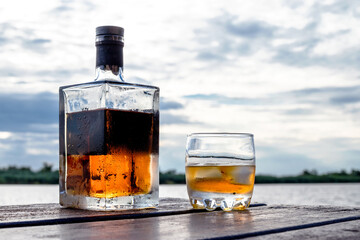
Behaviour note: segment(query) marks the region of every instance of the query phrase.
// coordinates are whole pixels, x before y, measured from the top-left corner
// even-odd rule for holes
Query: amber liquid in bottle
[[[151,154],[156,147],[153,143],[157,141],[154,137],[154,132],[156,137],[158,129],[154,120],[154,114],[150,113],[128,111],[107,109],[94,110],[70,113],[66,114],[66,143],[67,147],[66,188],[67,192],[72,195],[80,195],[101,198],[108,198],[146,194],[151,190],[152,177],[151,179],[152,158]]]

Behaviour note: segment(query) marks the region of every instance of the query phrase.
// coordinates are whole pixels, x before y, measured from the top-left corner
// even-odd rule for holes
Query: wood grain
[[[177,212],[179,214],[193,211],[191,206],[186,199],[167,198],[160,200],[160,206],[155,209],[127,210],[121,211],[90,211],[75,209],[63,208],[58,204],[44,204],[24,205],[0,206],[0,228],[9,227],[12,225],[8,223],[25,222],[31,223],[32,222],[40,222],[39,225],[46,225],[48,221],[55,223],[64,223],[73,221],[78,222],[97,220],[134,218],[138,218],[142,216],[157,216],[165,215],[169,213]],[[22,226],[20,223],[18,226]]]
[[[336,240],[340,239],[353,240],[360,240],[360,220],[357,221],[350,221],[342,223],[333,224],[320,227],[290,231],[274,234],[272,234],[254,238],[255,239],[267,240],[274,239],[282,240],[285,239],[313,239]]]
[[[243,211],[226,212],[218,211],[211,212],[191,210],[190,205],[186,202],[174,199],[164,199],[162,203],[164,212],[168,207],[176,213],[163,216],[153,216],[142,218],[100,221],[66,224],[62,224],[15,228],[6,228],[0,229],[0,236],[4,239],[118,239],[169,239],[173,238],[180,239],[214,239],[218,238],[229,239],[235,239],[251,237],[284,238],[292,237],[297,238],[308,238],[326,236],[327,229],[333,229],[331,237],[342,236],[353,237],[358,235],[360,223],[360,208],[355,208],[320,206],[264,206],[256,207]],[[80,215],[85,216],[93,214],[107,215],[115,213],[81,211]],[[63,216],[75,214],[73,210],[67,209]],[[176,214],[177,211],[189,211],[182,214]],[[42,211],[40,206],[36,212]],[[337,233],[336,229],[341,229]],[[159,209],[154,211],[163,211]]]
[[[2,228],[48,225],[74,223],[115,220],[124,219],[133,219],[151,217],[173,215],[185,214],[198,211],[193,209],[192,208],[187,199],[171,198],[165,198],[160,200],[160,206],[155,209],[127,210],[121,211],[90,211],[75,209],[62,208],[57,204],[43,204],[29,205],[7,206],[0,206],[0,228]],[[265,204],[251,204],[250,207],[265,206]]]

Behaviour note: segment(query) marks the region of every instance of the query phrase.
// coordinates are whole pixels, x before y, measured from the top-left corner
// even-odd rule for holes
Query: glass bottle
[[[60,164],[59,168],[60,204],[65,207],[95,210],[111,210],[149,208],[158,206],[158,188],[159,182],[158,175],[159,125],[159,88],[150,86],[126,83],[123,77],[123,40],[124,32],[123,28],[112,26],[101,26],[96,29],[96,74],[95,81],[87,83],[60,87],[59,92],[59,140]]]

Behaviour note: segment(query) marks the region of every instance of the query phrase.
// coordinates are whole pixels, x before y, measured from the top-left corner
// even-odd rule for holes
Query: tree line
[[[338,172],[332,172],[324,174],[318,174],[316,170],[304,170],[301,174],[294,176],[287,176],[257,175],[255,178],[255,184],[270,183],[330,183],[353,182],[360,182],[360,170],[354,169],[349,172],[342,170]],[[59,178],[59,174],[58,170],[53,170],[51,164],[44,163],[43,167],[38,171],[34,171],[29,167],[21,167],[11,166],[4,168],[0,168],[0,184],[58,184]],[[175,170],[168,170],[170,171],[160,172],[160,184],[185,184],[185,174],[176,172]]]
[[[305,169],[300,175],[294,176],[284,176],[280,177],[268,175],[258,175],[255,179],[255,183],[335,183],[356,182],[360,182],[360,171],[353,169],[349,173],[342,169],[340,172],[332,172],[324,174],[318,174],[316,170],[309,171]]]
[[[0,169],[0,184],[58,184],[59,180],[59,174],[58,170],[52,170],[52,165],[44,163],[43,167],[38,171],[34,171],[29,167],[24,167],[8,166],[10,167]]]

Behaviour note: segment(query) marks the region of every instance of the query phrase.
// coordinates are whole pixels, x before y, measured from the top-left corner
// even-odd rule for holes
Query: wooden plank
[[[71,218],[84,217],[103,216],[122,215],[144,213],[144,214],[153,212],[176,211],[176,210],[183,211],[190,210],[191,206],[187,199],[167,198],[160,200],[160,206],[155,209],[129,210],[123,211],[91,211],[75,209],[63,208],[58,204],[42,204],[24,205],[20,205],[0,206],[0,223],[12,222],[17,221],[40,220],[50,219]]]
[[[327,225],[322,227],[317,227],[308,229],[304,229],[279,233],[277,234],[264,235],[255,239],[267,240],[274,239],[282,240],[283,239],[313,239],[315,238],[321,240],[321,239],[328,240],[336,240],[340,239],[353,240],[360,240],[360,221],[349,221],[347,222]]]
[[[0,207],[0,228],[46,225],[60,224],[84,222],[100,221],[124,219],[130,219],[150,217],[183,214],[194,212],[187,199],[172,198],[160,199],[160,206],[155,209],[132,210],[120,211],[87,211],[83,210],[62,208],[57,204],[44,204],[30,205],[8,206],[4,206]],[[265,204],[252,204],[251,207],[261,206],[265,206]]]
[[[280,233],[285,235],[301,229],[319,229],[325,227],[333,227],[342,222],[352,223],[357,227],[360,223],[360,208],[350,208],[319,206],[274,206],[270,207],[264,206],[243,211],[225,212],[220,211],[210,212],[196,211],[185,214],[145,218],[90,222],[29,227],[0,229],[0,235],[5,239],[46,239],[48,238],[61,239],[170,239],[176,237],[176,239],[205,239],[220,238],[235,239],[253,236],[275,236]],[[334,236],[343,236],[340,234]],[[335,230],[333,234],[337,234]]]

